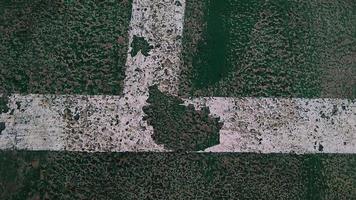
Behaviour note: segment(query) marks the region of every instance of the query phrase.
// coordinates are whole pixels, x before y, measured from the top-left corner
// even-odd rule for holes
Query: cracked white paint
[[[148,96],[148,86],[158,84],[160,90],[174,94],[178,94],[178,78],[180,71],[180,62],[181,40],[183,32],[184,11],[185,5],[185,0],[181,0],[179,5],[175,4],[176,0],[135,0],[133,4],[133,12],[131,20],[129,37],[131,43],[134,35],[145,38],[146,40],[153,48],[149,53],[149,56],[145,57],[140,53],[132,58],[129,54],[127,61],[126,77],[124,87],[124,95],[133,96]],[[130,47],[129,52],[132,51]]]
[[[27,96],[16,95],[10,96],[8,105],[10,109],[8,113],[0,115],[0,121],[5,122],[6,128],[0,133],[0,149],[16,149],[39,150],[63,150],[65,145],[63,129],[66,125],[59,114],[59,110],[55,108],[51,108],[47,101],[55,99],[57,98],[53,95],[44,96],[40,95],[25,95]]]
[[[151,136],[154,129],[142,120],[143,114],[142,108],[146,103],[148,96],[148,86],[158,84],[160,90],[174,95],[178,94],[178,78],[180,71],[181,38],[182,38],[185,1],[181,0],[179,5],[173,0],[134,0],[129,33],[129,40],[131,44],[134,35],[145,38],[153,48],[146,57],[139,52],[135,57],[130,57],[129,50],[126,65],[126,77],[122,96],[113,96],[97,95],[93,96],[77,95],[11,95],[9,105],[10,109],[8,113],[0,114],[0,120],[6,122],[6,129],[0,133],[0,149],[55,150],[80,151],[113,151],[117,152],[128,151],[166,151],[162,145],[156,145]],[[283,99],[261,98],[225,98],[204,97],[193,99],[185,99],[186,104],[191,103],[198,109],[204,106],[209,106],[212,115],[219,116],[225,124],[220,132],[220,144],[207,149],[206,151],[252,152],[271,153],[275,152],[290,153],[317,153],[321,152],[334,153],[356,153],[356,108],[355,101],[336,99]],[[18,110],[17,101],[21,106]]]
[[[222,98],[213,97],[207,98],[185,99],[185,105],[192,104],[198,111],[201,107],[208,106],[212,115],[219,117],[224,124],[220,132],[220,144],[206,149],[207,152],[247,152],[270,153],[289,153],[293,152],[298,154],[309,153],[356,153],[356,101],[337,99],[301,99],[295,98],[291,99],[275,98]]]

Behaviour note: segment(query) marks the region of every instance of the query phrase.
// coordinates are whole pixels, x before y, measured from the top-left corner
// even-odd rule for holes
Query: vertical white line
[[[130,137],[130,145],[125,145],[114,150],[121,151],[164,151],[163,146],[156,145],[151,136],[153,132],[153,128],[144,121],[142,119],[144,115],[142,108],[147,105],[146,101],[148,97],[148,87],[158,83],[160,90],[172,93],[177,93],[178,83],[178,76],[180,65],[181,38],[183,31],[183,23],[185,4],[184,0],[177,1],[175,0],[133,0],[132,16],[129,31],[130,45],[133,41],[133,37],[135,36],[144,38],[152,48],[149,52],[149,56],[145,56],[140,52],[132,58],[129,52],[133,49],[130,46],[126,65],[126,69],[123,93],[124,96],[119,103],[121,110],[120,114],[122,119],[119,127],[120,131],[114,134],[121,138],[129,133]]]
[[[183,32],[184,11],[185,7],[185,0],[134,0],[133,5],[133,10],[129,35],[131,44],[134,35],[144,37],[153,48],[146,57],[140,53],[132,58],[129,53],[127,61],[126,77],[124,87],[124,95],[131,96],[147,96],[148,89],[149,85],[158,84],[161,90],[173,94],[177,94],[178,82],[178,78],[180,70],[180,62],[181,40]]]

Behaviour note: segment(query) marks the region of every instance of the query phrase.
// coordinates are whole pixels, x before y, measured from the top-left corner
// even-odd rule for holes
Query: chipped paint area
[[[219,116],[224,123],[223,127],[220,131],[220,144],[207,149],[204,151],[221,152],[248,152],[273,153],[356,153],[356,102],[353,100],[331,99],[297,99],[263,98],[219,98],[209,97],[207,98],[185,99],[185,105],[192,104],[198,109],[205,106],[209,107],[212,115]]]
[[[165,151],[162,145],[157,145],[150,136],[153,134],[153,128],[147,124],[147,122],[142,119],[144,115],[142,108],[147,105],[146,101],[148,98],[148,87],[154,84],[158,84],[160,90],[174,94],[178,93],[178,80],[180,65],[181,40],[183,31],[183,24],[185,1],[183,0],[178,1],[172,0],[134,0],[129,32],[130,44],[132,43],[135,36],[144,38],[151,47],[147,57],[139,52],[133,58],[129,52],[127,59],[123,94],[124,96],[119,104],[122,110],[120,112],[123,118],[120,122],[119,128],[122,135],[127,135],[130,141],[124,145],[125,148],[117,149],[132,150]],[[144,147],[137,148],[137,144],[145,143]],[[132,51],[131,44],[128,52]]]
[[[183,30],[183,25],[185,2],[184,0],[177,1],[175,0],[135,0],[133,3],[133,9],[130,27],[130,43],[132,43],[134,36],[143,37],[153,48],[148,52],[149,56],[144,56],[140,51],[135,57],[128,56],[127,62],[126,77],[124,85],[124,95],[131,96],[148,96],[148,87],[154,84],[158,84],[161,91],[176,95],[178,92],[178,78],[180,71],[180,65],[181,41]],[[132,47],[130,47],[129,52],[132,52]]]
[[[125,97],[113,96],[77,96],[67,98],[65,105],[68,105],[66,112],[68,114],[64,118],[66,125],[65,129],[66,141],[66,150],[71,151],[102,152],[115,151],[113,152],[132,151],[162,151],[164,148],[156,144],[151,137],[152,130],[148,128],[142,119],[141,111],[136,108],[146,102],[145,97],[135,96],[137,97],[129,99]],[[134,104],[137,106],[132,106]]]
[[[4,114],[0,115],[0,121],[5,122],[5,128],[0,135],[0,149],[52,150],[82,151],[91,152],[97,151],[101,152],[106,151],[161,151],[163,148],[155,144],[149,134],[145,134],[147,129],[145,124],[133,124],[142,117],[127,103],[128,99],[117,96],[111,96],[99,95],[95,96],[79,95],[12,95],[9,99],[9,112]],[[145,103],[145,97],[138,97],[130,103],[135,103],[139,105]]]
[[[299,153],[356,153],[356,102],[351,100],[331,99],[284,99],[262,98],[212,98],[185,99],[185,105],[193,104],[197,110],[205,106],[209,107],[212,115],[221,119],[224,124],[220,132],[220,144],[207,149],[204,151],[222,152]],[[9,112],[1,115],[0,120],[5,122],[6,127],[0,136],[0,149],[56,150],[81,151],[93,152],[98,151],[111,151],[115,152],[132,151],[165,151],[162,146],[155,144],[150,135],[150,131],[144,121],[140,121],[136,124],[141,115],[130,107],[127,99],[117,96],[80,96],[30,95],[24,96],[14,95],[9,98]],[[144,104],[146,97],[134,98],[137,105]]]

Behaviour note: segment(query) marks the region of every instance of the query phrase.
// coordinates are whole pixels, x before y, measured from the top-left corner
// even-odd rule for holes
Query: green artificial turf
[[[239,0],[228,0],[224,1],[216,0],[193,0],[187,2],[185,16],[183,39],[183,71],[181,76],[180,95],[185,96],[227,96],[282,97],[297,97],[314,98],[318,97],[351,98],[356,98],[356,62],[355,58],[356,46],[356,1],[322,1],[278,0],[274,1],[260,0],[243,1]]]
[[[355,170],[356,160],[354,155],[328,154],[304,155],[281,154],[225,153],[117,153],[93,153],[2,151],[0,155],[0,199],[7,199],[130,199],[284,199],[317,199],[328,200],[353,199],[356,194],[356,175]]]
[[[0,2],[0,89],[0,93],[34,93],[47,94],[51,93],[58,94],[104,94],[119,95],[122,89],[128,46],[128,30],[131,14],[131,1],[114,1],[108,0],[100,1],[90,0],[86,1],[36,0],[31,1],[23,0],[16,1],[7,0]]]

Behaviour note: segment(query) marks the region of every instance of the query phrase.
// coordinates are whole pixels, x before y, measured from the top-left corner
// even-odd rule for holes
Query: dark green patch
[[[326,159],[322,159],[322,163],[323,169],[322,174],[324,178],[322,181],[324,187],[320,188],[320,191],[324,193],[324,199],[333,199],[337,200],[341,199],[346,200],[351,199],[355,199],[356,195],[356,155],[345,156],[341,156],[329,155]]]
[[[0,91],[27,93],[37,93],[46,94],[50,93],[73,94],[121,94],[128,46],[128,29],[131,12],[131,0],[125,1],[113,1],[107,0],[98,2],[94,0],[83,1],[39,0],[27,1],[22,0],[18,1],[1,1],[0,6],[0,22],[1,26],[0,39]]]
[[[198,50],[202,56],[198,59],[193,59],[193,66],[196,67],[196,73],[198,77],[193,81],[193,85],[198,88],[203,88],[204,86],[213,84],[219,81],[222,77],[226,76],[229,71],[231,67],[226,61],[225,57],[228,52],[227,51],[228,35],[229,27],[227,27],[226,16],[228,14],[227,10],[229,9],[226,1],[209,1],[209,13],[206,17],[208,24],[206,31],[205,39],[208,43],[199,42]]]
[[[336,199],[353,199],[355,194],[356,160],[354,155],[330,155],[326,154],[308,155],[217,153],[95,153],[61,152],[22,152],[0,151],[0,199],[30,199],[37,195],[42,199],[95,199],[250,199],[321,199],[325,200]]]
[[[132,49],[130,53],[132,57],[136,56],[138,52],[141,52],[142,55],[147,56],[149,55],[149,51],[153,48],[145,39],[144,37],[139,37],[135,35],[133,37],[133,42],[132,40],[131,47]]]
[[[322,173],[323,171],[322,160],[319,155],[314,154],[316,155],[311,155],[306,158],[303,162],[304,162],[304,166],[307,173],[307,185],[306,199],[312,199],[310,200],[318,199],[322,199],[324,190],[326,186],[324,182],[325,181]]]
[[[195,151],[201,150],[219,144],[219,131],[223,124],[219,122],[219,118],[213,118],[209,116],[209,108],[204,108],[199,111],[194,110],[194,107],[191,105],[187,107],[181,104],[185,103],[179,98],[160,92],[156,85],[149,88],[149,97],[147,101],[150,105],[143,108],[143,110],[146,115],[145,119],[149,125],[153,126],[154,130],[153,138],[157,144],[163,144],[166,148],[174,150]]]
[[[24,152],[8,151],[4,152],[0,151],[0,199],[18,200],[27,199],[36,199],[35,197],[39,196],[44,193],[42,189],[46,186],[44,183],[44,178],[43,174],[45,170],[46,164],[46,160],[47,152]],[[43,198],[46,195],[42,195]]]
[[[221,1],[217,0],[193,0],[187,2],[185,16],[183,39],[183,52],[184,68],[181,76],[180,95],[187,96],[222,96],[309,97],[345,97],[352,98],[356,97],[355,89],[356,65],[355,55],[356,29],[356,2],[350,1],[335,1],[328,3],[322,0],[310,1],[288,0],[266,1],[254,0],[250,1],[232,0]]]
[[[3,113],[7,113],[9,109],[7,103],[8,105],[8,95],[4,94],[0,94],[0,114]]]
[[[5,131],[6,126],[5,122],[0,122],[0,136],[2,132],[4,129]]]

